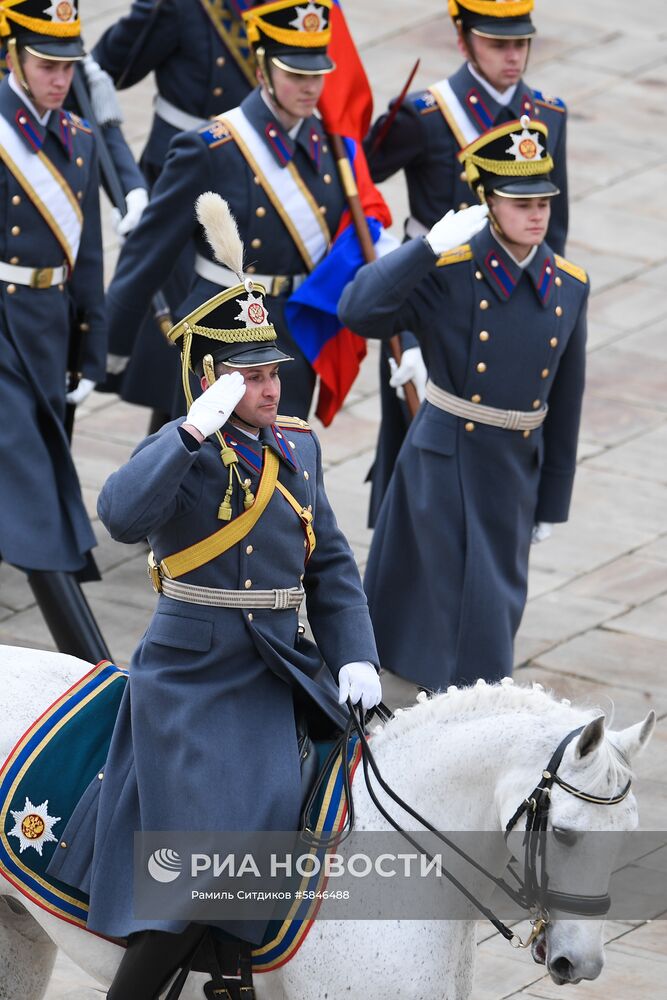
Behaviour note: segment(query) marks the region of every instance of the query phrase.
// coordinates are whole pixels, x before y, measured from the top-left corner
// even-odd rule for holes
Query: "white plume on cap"
[[[243,268],[244,246],[239,234],[236,221],[230,211],[228,203],[219,195],[211,191],[200,194],[195,204],[196,218],[204,228],[206,237],[216,259],[220,263],[233,271],[238,276],[240,283],[244,282]]]

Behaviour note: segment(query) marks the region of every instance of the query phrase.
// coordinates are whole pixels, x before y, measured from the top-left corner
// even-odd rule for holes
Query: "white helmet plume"
[[[224,266],[232,270],[238,277],[240,283],[244,283],[243,265],[244,247],[239,234],[236,222],[230,211],[228,203],[219,195],[211,191],[200,194],[195,204],[196,216],[205,231],[206,238],[212,249],[215,258]]]

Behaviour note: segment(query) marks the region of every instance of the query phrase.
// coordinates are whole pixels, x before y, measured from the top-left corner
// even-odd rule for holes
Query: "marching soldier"
[[[67,368],[77,381],[79,375],[93,383],[103,376],[106,347],[97,159],[93,138],[84,122],[62,109],[77,61],[83,56],[77,7],[68,2],[48,6],[45,0],[1,0],[0,30],[8,40],[8,76],[0,85],[0,208],[3,218],[0,258],[0,376],[4,416],[0,424],[0,447],[4,484],[4,502],[0,508],[0,556],[24,571],[59,649],[96,663],[109,654],[77,581],[100,578],[90,553],[96,541],[86,513],[64,425]]]
[[[547,239],[554,252],[564,253],[568,222],[566,155],[566,106],[560,98],[547,98],[522,80],[535,30],[530,14],[534,0],[449,0],[449,10],[457,32],[458,46],[466,62],[452,75],[421,91],[409,94],[399,107],[380,117],[373,127],[365,144],[373,180],[381,181],[404,169],[411,214],[405,225],[406,238],[422,235],[450,209],[461,210],[471,200],[465,177],[456,159],[459,151],[489,129],[525,115],[547,124],[554,164],[553,178],[561,193],[553,207]],[[409,421],[407,411],[394,394],[396,389],[412,378],[418,388],[426,374],[418,345],[409,332],[402,332],[403,362],[397,371],[384,351],[381,363],[382,424],[372,479],[370,522],[374,523]]]
[[[290,830],[298,828],[301,798],[300,762],[295,723],[295,698],[316,703],[335,725],[346,720],[340,705],[348,696],[368,709],[381,699],[376,650],[366,602],[354,557],[335,520],[323,486],[320,445],[306,421],[278,415],[281,374],[292,360],[278,348],[264,289],[241,269],[243,250],[220,197],[208,193],[197,206],[220,262],[236,275],[236,283],[199,306],[172,329],[169,337],[180,346],[189,413],[143,441],[127,464],[109,478],[100,495],[99,514],[115,540],[129,542],[149,536],[151,576],[159,594],[155,613],[133,658],[103,778],[85,794],[63,835],[63,850],[51,861],[50,874],[90,891],[89,930],[130,939],[128,948],[109,992],[109,1000],[152,1000],[197,947],[206,927],[170,920],[139,920],[133,914],[132,854],[135,830],[198,830],[204,816],[207,828],[219,831]],[[327,667],[313,645],[299,639],[298,609],[305,596],[312,628]],[[263,932],[259,923],[233,929],[256,944]],[[203,390],[193,401],[186,376],[195,372]],[[90,867],[90,841],[96,842]]]
[[[486,206],[480,205],[443,217],[429,232],[361,270],[341,298],[340,317],[362,335],[385,338],[401,327],[413,330],[430,363],[426,398],[408,432],[383,501],[369,556],[365,584],[382,664],[407,679],[431,689],[510,675],[513,662],[513,641],[525,605],[529,549],[534,528],[544,538],[548,523],[567,520],[574,475],[585,365],[586,309],[589,287],[585,271],[554,253],[545,239],[552,201],[559,191],[549,176],[552,166],[545,123],[524,118],[492,129],[461,151],[459,161],[473,191],[488,204],[490,224],[485,223]]]
[[[151,131],[140,162],[149,186],[154,186],[165,164],[171,140],[180,132],[195,129],[205,121],[238,105],[256,85],[255,66],[240,11],[253,4],[240,0],[134,0],[128,13],[104,32],[94,49],[94,56],[121,89],[131,87],[154,71],[157,88]],[[122,396],[126,401],[153,408],[151,430],[156,430],[166,420],[177,414],[180,401],[177,352],[171,350],[155,322],[149,318],[139,332],[127,368],[123,370],[120,385]],[[175,309],[183,302],[191,283],[194,251],[189,246],[165,278],[164,290],[171,308]],[[144,377],[148,366],[153,374],[150,380]]]
[[[198,195],[208,190],[224,195],[237,219],[248,253],[248,271],[268,288],[268,304],[283,347],[294,359],[283,382],[283,402],[290,413],[307,418],[315,384],[315,372],[293,339],[283,313],[288,296],[326,255],[347,204],[336,162],[320,119],[313,114],[323,87],[324,75],[335,68],[326,51],[331,32],[329,18],[332,0],[324,0],[305,18],[298,0],[279,0],[244,13],[257,57],[259,86],[235,109],[194,130],[177,135],[142,221],[124,246],[108,295],[112,363],[121,367],[131,352],[151,295],[164,283],[182,247],[193,240],[196,252],[194,284],[180,313],[235,282],[234,275],[216,262],[191,209]],[[143,370],[143,380],[150,380],[154,371],[149,363]]]

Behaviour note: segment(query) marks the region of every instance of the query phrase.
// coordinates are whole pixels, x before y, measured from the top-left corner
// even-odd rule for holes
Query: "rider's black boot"
[[[111,655],[78,581],[72,574],[58,571],[31,571],[28,575],[28,581],[48,627],[59,650],[92,663],[105,659],[111,660]]]
[[[148,930],[132,935],[107,996],[107,1000],[156,1000],[176,971],[190,961],[207,929],[206,925],[189,924],[183,932],[177,934],[161,931]]]

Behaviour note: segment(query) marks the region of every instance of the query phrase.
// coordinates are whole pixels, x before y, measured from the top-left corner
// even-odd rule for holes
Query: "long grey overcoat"
[[[147,630],[134,655],[102,782],[94,780],[62,836],[68,846],[56,853],[50,867],[51,874],[90,893],[89,929],[120,937],[147,927],[177,931],[182,925],[169,921],[136,921],[132,909],[132,844],[135,830],[189,830],[240,831],[297,829],[302,785],[294,715],[294,690],[307,694],[338,724],[344,720],[334,680],[343,664],[357,660],[378,661],[365,595],[352,552],[340,531],[324,491],[319,442],[306,426],[278,426],[265,429],[257,443],[226,424],[226,440],[240,454],[241,470],[256,491],[264,446],[280,455],[279,479],[305,508],[311,505],[317,546],[305,566],[305,536],[301,520],[277,490],[253,530],[223,555],[180,578],[184,583],[243,591],[295,587],[303,580],[311,626],[330,673],[296,649],[298,611],[238,610],[182,603],[161,595]],[[173,421],[141,444],[128,463],[108,479],[99,498],[99,514],[116,540],[133,543],[147,536],[158,561],[221,529],[217,511],[228,481],[215,438],[200,446]]]
[[[492,236],[488,225],[471,243],[442,257],[439,268],[428,244],[420,237],[361,270],[341,296],[340,318],[365,337],[387,338],[403,327],[412,330],[419,339],[433,383],[463,399],[505,409],[532,411],[547,402],[550,410],[542,428],[528,432],[504,430],[461,419],[424,402],[410,427],[378,516],[364,580],[383,667],[433,690],[483,677],[493,681],[512,672],[513,641],[525,604],[531,530],[536,521],[559,522],[567,519],[574,474],[585,362],[587,279],[584,272],[557,257],[545,242],[523,271]]]
[[[3,492],[0,507],[0,558],[26,570],[80,571],[87,563],[87,554],[96,542],[85,508],[63,424],[69,343],[73,317],[77,315],[87,326],[80,357],[82,374],[94,381],[104,377],[106,344],[97,158],[93,137],[86,125],[66,111],[52,111],[45,128],[10,87],[8,77],[0,83],[0,114],[12,127],[31,155],[44,154],[61,175],[71,201],[81,207],[83,222],[80,247],[68,281],[44,289],[0,280],[0,459],[2,463]],[[44,217],[4,162],[0,162],[0,261],[33,268],[61,267],[66,254]]]

